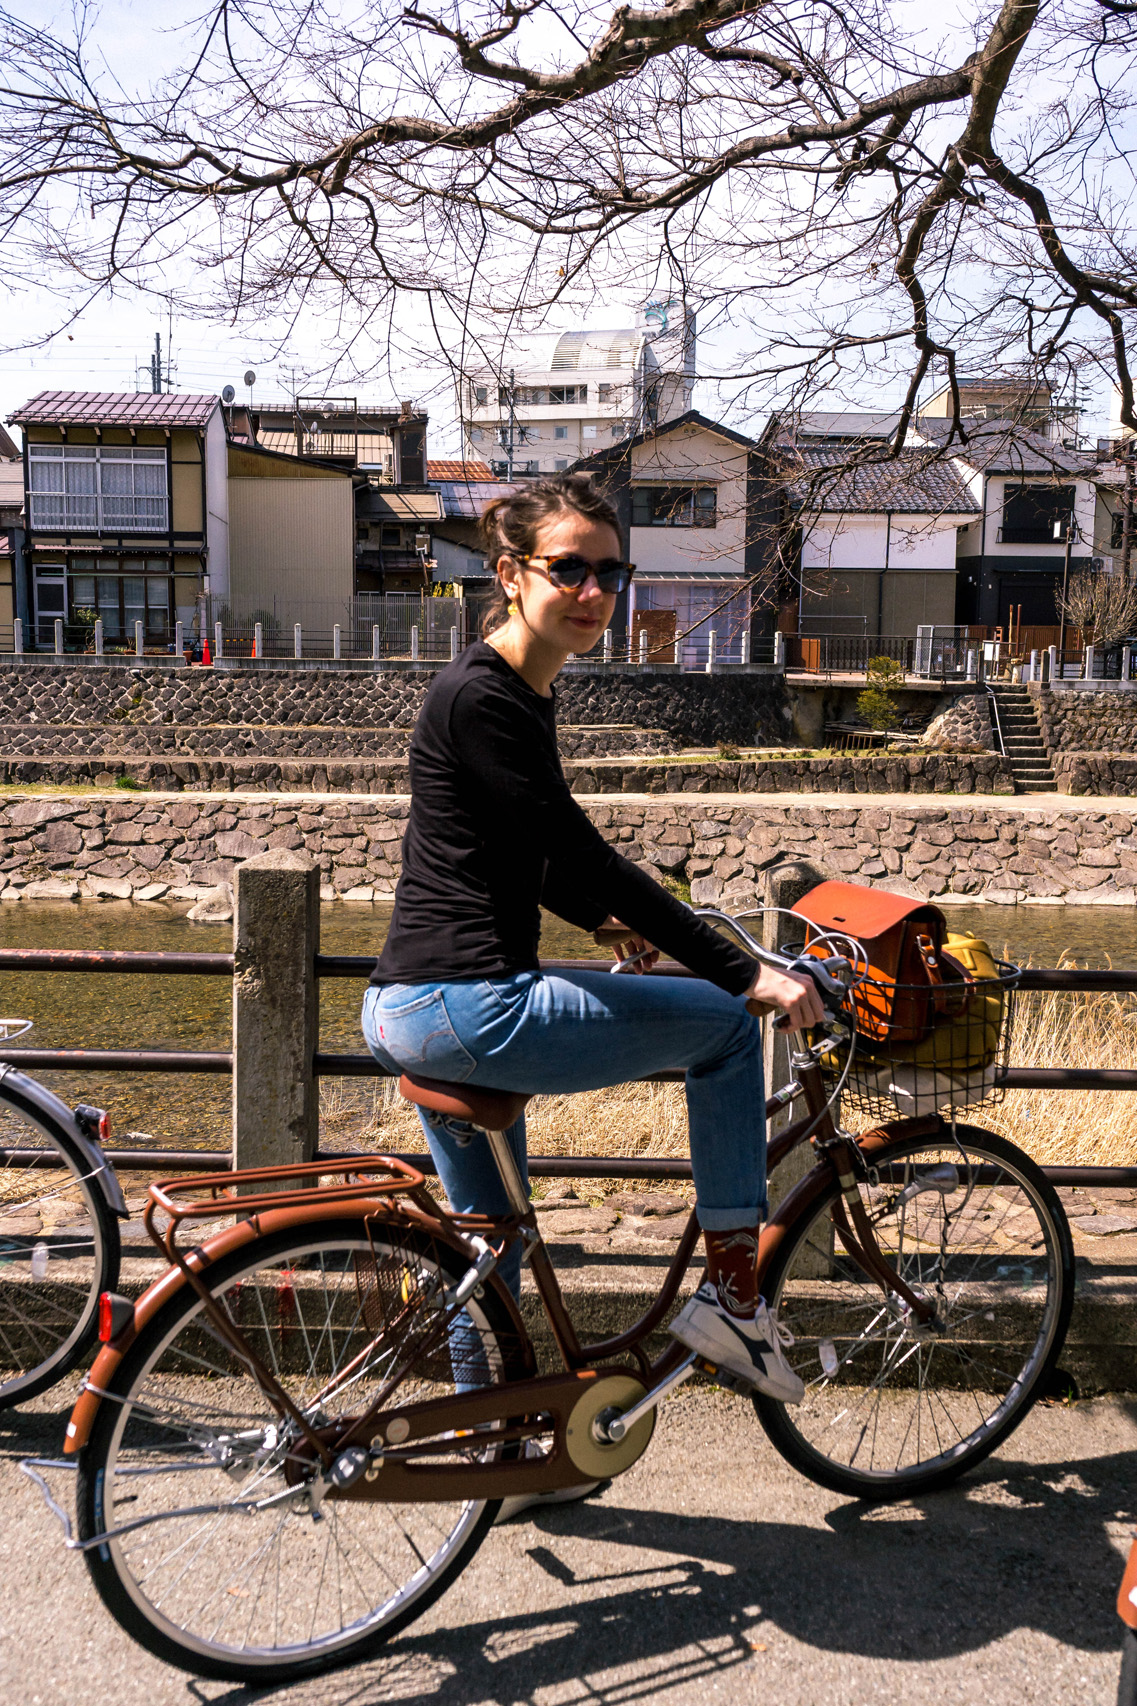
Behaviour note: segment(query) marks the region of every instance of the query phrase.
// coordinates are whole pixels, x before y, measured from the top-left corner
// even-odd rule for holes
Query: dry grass
[[[601,1164],[605,1155],[672,1157],[688,1154],[685,1106],[682,1085],[634,1084],[579,1095],[536,1097],[527,1112],[530,1154],[596,1156]],[[975,1109],[970,1121],[1004,1134],[1042,1164],[1089,1165],[1137,1165],[1137,1092],[1011,1091],[999,1106]],[[1016,1066],[1137,1069],[1137,996],[1034,993],[1019,997],[1010,1058]],[[320,1090],[323,1146],[420,1151],[426,1147],[416,1114],[398,1097],[393,1082],[325,1081]],[[592,1195],[629,1188],[630,1182],[598,1179],[587,1184]]]

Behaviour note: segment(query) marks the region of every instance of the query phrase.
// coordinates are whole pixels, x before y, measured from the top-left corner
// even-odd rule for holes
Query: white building
[[[460,381],[459,406],[465,457],[489,463],[498,478],[552,473],[659,422],[672,419],[690,410],[694,377],[695,320],[676,303],[659,303],[646,308],[637,327],[541,334],[520,339],[503,352],[500,362],[471,366]]]

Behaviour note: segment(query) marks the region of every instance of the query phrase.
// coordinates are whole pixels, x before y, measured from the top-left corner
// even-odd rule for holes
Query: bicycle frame
[[[675,1341],[651,1361],[644,1342],[664,1321],[678,1294],[701,1233],[693,1211],[654,1302],[623,1333],[582,1345],[539,1230],[535,1209],[496,1219],[447,1213],[426,1193],[421,1173],[385,1157],[351,1163],[342,1185],[319,1186],[328,1163],[215,1175],[190,1184],[162,1181],[152,1187],[146,1229],[174,1266],[138,1303],[133,1320],[98,1356],[68,1425],[65,1455],[82,1448],[114,1372],[140,1327],[183,1285],[196,1290],[211,1324],[251,1373],[277,1415],[295,1430],[285,1472],[299,1493],[316,1483],[319,1497],[382,1500],[486,1499],[571,1486],[582,1479],[579,1446],[573,1456],[572,1431],[616,1447],[629,1436],[608,1473],[630,1467],[649,1440],[655,1405],[694,1368],[695,1356]],[[205,1278],[216,1261],[265,1234],[349,1215],[370,1224],[410,1224],[474,1261],[465,1282],[490,1284],[509,1310],[532,1371],[532,1348],[513,1299],[493,1272],[479,1269],[488,1247],[497,1258],[520,1240],[563,1364],[563,1372],[387,1409],[406,1370],[395,1371],[364,1411],[330,1428],[312,1426],[210,1294]],[[911,1293],[880,1251],[856,1187],[876,1152],[899,1135],[927,1135],[943,1127],[939,1117],[891,1122],[855,1138],[836,1129],[815,1055],[794,1055],[795,1094],[774,1099],[776,1106],[803,1097],[808,1112],[771,1142],[768,1159],[771,1171],[808,1140],[819,1162],[782,1200],[759,1237],[759,1278],[788,1231],[838,1181],[843,1191],[833,1213],[835,1233],[848,1255],[884,1291],[892,1290],[923,1323],[933,1318],[934,1306]],[[231,1203],[244,1218],[187,1253],[177,1248],[180,1224],[215,1216]],[[429,1342],[440,1342],[461,1310],[461,1301],[440,1312]],[[508,1152],[488,1134],[508,1194],[520,1181],[508,1178]],[[552,1434],[552,1446],[535,1458],[518,1452],[523,1441]],[[605,1420],[625,1415],[629,1423],[617,1439],[604,1439]],[[352,1455],[360,1472],[339,1485],[333,1472]],[[164,1236],[155,1229],[153,1215],[159,1207],[172,1217]],[[470,1461],[468,1430],[477,1427],[480,1460]],[[205,1189],[211,1196],[184,1204],[182,1196]],[[293,1184],[285,1207],[278,1187]],[[440,1453],[463,1460],[439,1464]],[[495,1462],[491,1448],[509,1448]]]

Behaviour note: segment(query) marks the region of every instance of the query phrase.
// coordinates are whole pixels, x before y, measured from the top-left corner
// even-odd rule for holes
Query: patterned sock
[[[752,1318],[760,1300],[757,1281],[757,1257],[760,1226],[760,1222],[751,1228],[716,1231],[704,1230],[703,1234],[707,1257],[708,1274],[722,1307],[731,1314],[741,1318]]]

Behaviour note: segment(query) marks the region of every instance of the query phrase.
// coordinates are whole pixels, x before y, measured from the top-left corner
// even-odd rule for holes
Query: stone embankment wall
[[[1089,690],[1066,688],[1058,691],[1032,684],[1029,691],[1036,708],[1043,738],[1052,757],[1059,752],[1086,754],[1112,752],[1137,754],[1137,689]]]
[[[582,801],[604,838],[659,875],[688,880],[696,902],[743,904],[756,899],[764,869],[788,856],[807,858],[841,876],[927,896],[956,895],[991,901],[1032,900],[1137,904],[1137,810],[1104,812],[1080,807],[1021,810],[1010,804],[817,806],[720,796],[712,799],[593,798]],[[407,798],[186,797],[155,795],[132,799],[92,796],[8,799],[0,803],[0,898],[196,895],[231,878],[236,863],[270,847],[304,848],[320,862],[325,896],[365,900],[393,892],[409,804]]]
[[[996,751],[996,745],[987,694],[981,691],[969,691],[954,695],[948,705],[933,718],[921,736],[922,743],[930,747],[965,748],[981,747],[989,751]]]
[[[1078,796],[1137,796],[1137,755],[1067,751],[1051,754],[1051,763],[1059,793]]]
[[[336,670],[135,668],[30,664],[0,670],[0,733],[11,738],[30,726],[52,731],[58,753],[154,752],[238,756],[252,752],[301,757],[314,749],[281,746],[282,731],[293,730],[298,742],[337,740],[335,754],[326,745],[315,755],[382,755],[392,749],[373,742],[412,727],[435,670],[425,669]],[[731,742],[748,745],[785,740],[790,721],[782,677],[771,674],[662,674],[621,665],[604,671],[569,668],[558,682],[558,721],[571,726],[623,725],[657,732],[673,747]],[[167,745],[122,745],[127,739],[157,740],[162,729]],[[0,756],[30,750],[0,742]]]

